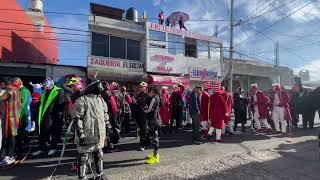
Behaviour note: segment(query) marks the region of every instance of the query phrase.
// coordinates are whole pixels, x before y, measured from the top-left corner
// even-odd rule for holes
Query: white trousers
[[[261,129],[261,125],[260,121],[264,124],[267,129],[271,129],[271,127],[267,120],[268,119],[259,119],[259,113],[257,109],[254,113],[255,127],[257,129]]]
[[[212,135],[214,130],[215,130],[216,134],[216,140],[221,140],[221,135],[223,134],[222,130],[223,132],[223,129],[215,129],[212,127],[211,126],[208,132],[209,135]]]
[[[205,130],[209,128],[208,125],[208,121],[201,121],[202,130]]]
[[[281,130],[284,134],[286,131],[287,123],[285,119],[284,118],[284,107],[282,107],[274,106],[273,108],[272,117],[275,127],[276,131],[280,131],[280,129],[279,125],[281,124]]]

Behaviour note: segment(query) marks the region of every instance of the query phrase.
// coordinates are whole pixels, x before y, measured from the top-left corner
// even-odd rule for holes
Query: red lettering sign
[[[160,55],[154,55],[152,58],[153,60],[163,62],[171,62],[175,60],[175,57],[174,56]]]

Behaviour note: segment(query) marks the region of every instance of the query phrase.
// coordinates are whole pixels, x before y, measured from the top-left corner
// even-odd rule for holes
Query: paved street
[[[144,157],[151,151],[139,152],[135,150],[137,146],[137,138],[123,138],[121,144],[117,147],[122,151],[110,154],[105,154],[105,173],[109,179],[113,180],[130,179],[230,179],[234,180],[267,179],[288,179],[292,180],[305,179],[315,180],[320,178],[319,165],[319,152],[316,135],[317,135],[317,128],[313,130],[294,130],[294,134],[292,138],[277,136],[272,136],[252,135],[249,131],[244,134],[232,136],[226,136],[224,144],[212,143],[206,143],[200,146],[192,145],[190,138],[191,134],[187,132],[176,135],[167,135],[161,137],[160,147],[161,161],[159,165],[146,165]],[[53,170],[58,158],[53,158],[47,159],[46,158],[27,160],[24,164],[11,170],[5,171],[1,171],[0,179],[45,179]],[[76,179],[76,174],[69,171],[73,161],[74,147],[69,146],[61,165],[58,169],[56,175],[53,179]]]

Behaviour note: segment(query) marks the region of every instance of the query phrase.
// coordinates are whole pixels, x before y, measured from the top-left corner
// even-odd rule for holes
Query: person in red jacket
[[[227,114],[227,108],[226,103],[221,92],[221,86],[220,82],[215,82],[214,85],[214,92],[210,97],[210,112],[211,126],[209,131],[208,133],[210,136],[215,128],[216,134],[216,141],[218,142],[222,142],[221,137],[222,133],[222,129],[226,128],[225,127],[225,118]]]
[[[221,93],[225,101],[227,110],[227,115],[225,117],[225,124],[229,125],[228,126],[228,129],[230,134],[234,134],[233,123],[231,120],[232,107],[233,99],[232,95],[230,93],[229,88],[225,87],[226,88],[222,87],[222,89]],[[222,134],[225,134],[225,129],[223,129]]]
[[[160,115],[162,122],[163,125],[167,127],[168,127],[169,123],[169,118],[170,120],[169,113],[169,101],[168,90],[167,92],[168,88],[167,86],[163,86],[161,92],[161,97],[163,104],[163,105],[160,109]]]
[[[262,91],[258,89],[258,85],[256,84],[252,84],[251,86],[251,90],[253,93],[254,112],[254,118],[256,125],[256,130],[258,133],[261,132],[261,124],[260,122],[264,123],[265,127],[266,127],[268,132],[271,132],[272,130],[271,126],[270,125],[267,120],[267,119],[269,115],[268,103],[268,98]]]
[[[283,90],[282,91],[279,83],[275,83],[271,86],[273,86],[273,93],[271,99],[272,113],[272,117],[275,127],[277,133],[279,133],[286,134],[287,122],[287,121],[291,122],[291,117],[290,110],[289,106],[290,98],[289,94]],[[280,132],[279,122],[281,125],[281,130]]]
[[[208,128],[209,114],[209,101],[210,99],[209,90],[212,89],[210,82],[204,82],[203,87],[204,91],[201,93],[200,98],[200,120],[203,132],[206,133],[209,127]]]

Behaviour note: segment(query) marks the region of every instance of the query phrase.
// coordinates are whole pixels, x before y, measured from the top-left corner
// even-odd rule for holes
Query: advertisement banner
[[[100,68],[105,69],[116,70],[120,71],[137,72],[143,72],[144,70],[144,64],[138,61],[126,60],[111,58],[107,57],[103,57],[89,56],[88,59],[88,67]]]
[[[218,76],[218,71],[214,70],[215,69],[198,68],[190,68],[190,80],[205,81],[210,81],[217,80]]]
[[[187,63],[182,60],[184,59],[176,59],[176,56],[157,54],[152,54],[147,62],[147,70],[148,72],[152,72],[166,74],[185,74],[186,72]]]

